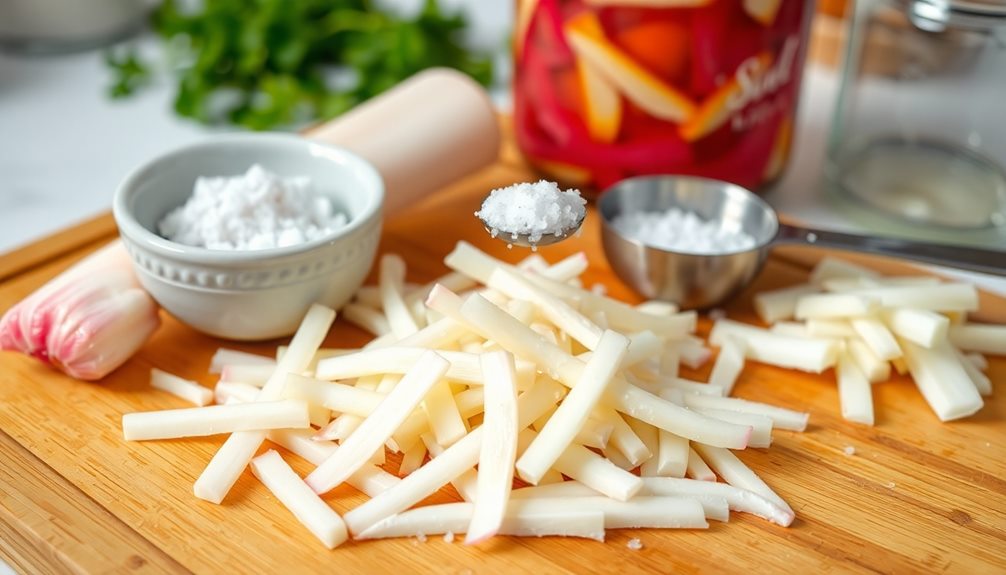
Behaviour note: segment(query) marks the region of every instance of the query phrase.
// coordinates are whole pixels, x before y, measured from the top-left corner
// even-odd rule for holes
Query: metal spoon
[[[501,230],[494,231],[482,217],[478,217],[482,223],[485,230],[493,237],[502,241],[507,242],[509,246],[516,245],[530,248],[535,251],[538,247],[551,245],[576,235],[583,223],[586,213],[576,223],[567,229],[562,229],[560,234],[544,234],[536,241],[531,241],[529,233],[519,233],[515,234]]]
[[[712,179],[680,176],[653,176],[625,179],[604,192],[598,202],[602,223],[602,241],[609,263],[620,278],[645,297],[676,302],[684,309],[700,309],[713,307],[739,292],[753,280],[773,246],[786,244],[809,245],[890,256],[996,275],[1006,275],[1006,252],[967,247],[933,244],[890,238],[878,238],[799,227],[780,223],[776,212],[758,196],[740,186]],[[617,230],[611,223],[620,214],[639,212],[661,212],[673,208],[691,212],[708,221],[717,221],[723,228],[742,231],[755,239],[756,247],[740,252],[699,254],[673,251],[649,246]]]

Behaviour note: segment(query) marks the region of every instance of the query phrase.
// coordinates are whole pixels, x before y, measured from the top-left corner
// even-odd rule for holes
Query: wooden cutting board
[[[154,366],[212,385],[215,379],[206,373],[211,354],[221,345],[270,354],[278,342],[243,346],[203,336],[165,316],[165,324],[135,358],[100,384],[78,383],[22,355],[0,353],[0,556],[24,572],[319,573],[323,572],[566,573],[608,572],[677,573],[951,572],[964,574],[1006,572],[1006,358],[991,358],[990,374],[998,391],[979,414],[964,421],[940,424],[909,380],[901,378],[875,386],[876,427],[853,424],[841,420],[833,372],[814,376],[751,363],[745,368],[736,395],[811,412],[811,425],[804,434],[777,430],[771,450],[750,449],[739,453],[797,512],[797,521],[788,529],[740,513],[703,531],[610,530],[605,543],[556,538],[538,539],[497,538],[476,547],[430,539],[349,543],[333,551],[326,550],[246,471],[222,505],[209,504],[192,496],[192,484],[224,438],[128,443],[121,439],[120,417],[125,412],[184,407],[183,401],[148,387],[149,369]],[[387,222],[381,249],[402,254],[409,263],[409,280],[425,282],[444,272],[442,258],[461,237],[510,262],[526,255],[489,239],[470,213],[487,190],[532,177],[508,142],[498,164],[428,199],[409,213]],[[103,217],[0,258],[0,312],[116,233],[110,216]],[[731,318],[753,322],[750,291],[798,283],[823,251],[775,252],[754,287],[725,308]],[[592,211],[581,237],[541,251],[550,261],[583,249],[592,260],[585,284],[602,283],[615,298],[639,301],[611,272],[600,248],[597,217]],[[366,342],[365,335],[340,320],[326,344],[345,348]],[[361,502],[364,497],[345,485],[325,497],[343,513]],[[1006,300],[985,295],[982,303],[988,317],[1006,318]],[[893,274],[912,270],[898,262],[871,260],[871,265]],[[458,498],[448,487],[428,501],[443,502]],[[642,550],[629,550],[625,543],[634,536],[643,542]],[[310,470],[303,460],[289,457],[300,474]],[[710,368],[684,374],[704,381]],[[710,323],[703,318],[700,332],[705,335]],[[390,457],[388,468],[394,473],[398,461]]]

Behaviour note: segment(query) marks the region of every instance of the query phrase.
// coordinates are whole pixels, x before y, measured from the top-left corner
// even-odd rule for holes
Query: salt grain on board
[[[620,214],[612,220],[612,226],[624,236],[634,238],[649,246],[670,251],[699,254],[712,254],[731,253],[749,250],[757,246],[754,238],[739,229],[732,229],[715,221],[706,221],[695,214],[675,208],[662,212],[635,212]]]
[[[846,446],[843,450],[843,451],[846,456],[850,456],[854,455],[856,451],[854,447],[852,446]]]
[[[348,224],[346,215],[336,210],[330,198],[312,188],[310,179],[305,177],[283,178],[255,164],[243,175],[228,177],[201,177],[197,179],[192,195],[184,205],[173,210],[159,222],[158,229],[162,236],[177,243],[220,250],[251,250],[284,247],[304,243],[324,236]]]
[[[547,235],[562,237],[574,231],[585,216],[585,201],[576,190],[561,191],[556,183],[542,180],[535,183],[520,183],[492,191],[475,215],[488,226],[493,237],[502,235],[503,239],[527,235],[530,243],[535,244]]]
[[[640,539],[636,538],[631,538],[627,543],[627,547],[632,550],[638,550],[642,549],[643,545]]]

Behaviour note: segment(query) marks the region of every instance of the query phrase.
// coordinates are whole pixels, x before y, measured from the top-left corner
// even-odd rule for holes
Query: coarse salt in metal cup
[[[755,278],[773,246],[787,244],[814,246],[896,257],[984,273],[1006,275],[1006,252],[926,243],[895,238],[863,236],[803,227],[780,222],[776,213],[764,200],[738,185],[712,179],[683,176],[648,176],[625,180],[606,190],[598,202],[601,219],[602,244],[609,263],[620,278],[636,291],[648,298],[674,302],[684,309],[702,309],[716,306],[738,293]],[[613,223],[622,214],[667,212],[671,208],[694,214],[708,225],[727,234],[744,234],[754,241],[752,247],[690,251],[669,249],[644,240],[639,230],[621,229]]]

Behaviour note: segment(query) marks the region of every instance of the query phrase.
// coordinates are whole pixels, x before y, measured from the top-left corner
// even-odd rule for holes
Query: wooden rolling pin
[[[336,119],[308,132],[308,137],[349,149],[374,164],[384,179],[386,188],[385,215],[392,215],[422,199],[429,194],[496,161],[499,153],[500,136],[496,113],[486,91],[468,76],[452,69],[432,68],[419,73],[390,90],[364,103]]]

